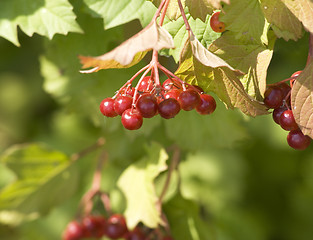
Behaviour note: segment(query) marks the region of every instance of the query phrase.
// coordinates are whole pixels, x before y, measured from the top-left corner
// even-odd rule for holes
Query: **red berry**
[[[283,92],[279,87],[275,86],[267,89],[264,94],[264,101],[265,105],[269,108],[273,108],[274,109],[279,107],[282,105],[284,97],[283,94]]]
[[[136,130],[140,128],[142,126],[143,122],[143,118],[141,114],[138,110],[129,108],[130,109],[125,110],[123,114],[122,115],[121,120],[124,127],[129,130]]]
[[[225,23],[220,21],[219,22],[219,18],[220,12],[214,12],[211,17],[210,20],[210,25],[213,31],[218,32],[220,33],[225,31]]]
[[[128,240],[145,240],[146,238],[144,232],[138,227],[135,228],[131,231],[126,234],[125,239]]]
[[[187,89],[187,90],[180,93],[178,100],[180,104],[182,109],[186,111],[189,111],[193,109],[201,103],[201,99],[199,93],[196,91],[192,89]]]
[[[272,114],[273,120],[278,124],[280,124],[280,118],[283,112],[287,110],[287,107],[283,105],[278,108],[275,108]]]
[[[78,240],[84,237],[84,233],[83,228],[77,221],[71,221],[67,226],[63,234],[63,240]]]
[[[100,110],[103,115],[109,117],[114,117],[118,115],[115,111],[114,108],[114,104],[115,100],[111,98],[106,98],[104,99],[103,99],[100,105]]]
[[[158,107],[158,111],[161,117],[166,118],[164,119],[169,119],[175,117],[180,111],[180,105],[178,101],[176,99],[172,98],[168,98],[159,103]]]
[[[289,131],[298,129],[299,128],[296,122],[295,121],[292,110],[286,110],[281,114],[279,122],[280,122],[281,127],[285,130]]]
[[[295,78],[299,76],[300,75],[302,71],[298,71],[294,72],[291,76],[291,77],[295,77]]]
[[[146,118],[150,118],[156,115],[158,108],[157,100],[156,97],[155,97],[149,93],[146,93],[139,97],[139,98],[136,104],[136,106],[137,110],[141,113],[142,117]]]
[[[169,90],[166,94],[165,92],[164,97],[165,99],[172,98],[173,98],[177,100],[181,92],[179,89],[171,89],[173,90]]]
[[[117,239],[123,237],[128,231],[126,223],[124,216],[123,216],[119,214],[115,214],[111,216],[110,216],[107,221],[106,235],[110,238],[113,239]]]
[[[283,98],[284,98],[288,95],[291,90],[291,87],[285,83],[283,83],[277,86],[282,90],[283,94]]]
[[[122,115],[124,111],[132,107],[132,102],[133,98],[129,96],[118,96],[115,100],[114,105],[114,109],[117,114]]]
[[[210,95],[206,94],[201,94],[200,96],[201,100],[200,104],[196,107],[196,111],[200,114],[204,115],[206,114],[210,114],[214,112],[216,108],[216,102],[214,98]]]
[[[99,238],[105,235],[106,225],[106,220],[104,217],[100,216],[87,216],[82,219],[82,224],[84,231],[84,237],[92,237]]]
[[[290,147],[291,147],[297,150],[303,150],[305,149],[310,145],[311,139],[309,136],[303,134],[300,129],[295,130],[291,131],[290,131],[287,137],[287,141]]]
[[[152,91],[154,87],[154,83],[152,79],[151,80],[151,76],[145,76],[139,84],[138,89],[138,91],[144,92],[148,92]]]
[[[163,91],[167,91],[171,90],[174,86],[174,84],[172,80],[170,79],[168,79],[164,81],[162,85],[162,88],[165,90]]]

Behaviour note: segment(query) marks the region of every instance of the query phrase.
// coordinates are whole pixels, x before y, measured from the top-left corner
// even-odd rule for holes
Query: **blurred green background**
[[[287,132],[274,123],[270,115],[250,119],[242,115],[239,111],[227,110],[219,101],[217,110],[212,116],[202,117],[193,112],[181,113],[176,118],[167,121],[159,118],[145,120],[143,128],[136,132],[128,132],[122,128],[119,118],[104,120],[98,110],[99,103],[105,97],[110,96],[145,63],[125,70],[104,70],[87,76],[79,73],[80,65],[76,55],[99,55],[113,48],[140,29],[140,24],[136,21],[105,31],[99,31],[102,21],[83,16],[79,20],[87,34],[71,33],[67,36],[56,35],[51,41],[36,35],[30,38],[20,32],[19,37],[22,47],[17,47],[0,37],[0,153],[13,144],[33,142],[43,142],[69,155],[80,150],[93,143],[102,135],[108,140],[105,146],[111,160],[102,183],[106,190],[112,191],[113,208],[120,212],[125,204],[118,194],[114,197],[116,179],[126,166],[145,154],[143,149],[146,142],[156,141],[166,148],[175,142],[182,150],[182,161],[180,165],[181,179],[181,192],[184,197],[196,203],[203,211],[203,216],[212,232],[212,237],[206,239],[231,240],[311,240],[313,236],[313,145],[304,151],[297,151],[290,148],[286,141]],[[93,155],[82,159],[78,164],[80,175],[79,187],[75,195],[39,219],[19,224],[0,224],[0,239],[9,240],[23,240],[60,239],[61,233],[67,222],[73,218],[80,198],[89,186],[95,163]],[[308,33],[297,42],[277,40],[268,74],[268,82],[273,83],[289,77],[294,71],[301,70],[305,66],[308,47]],[[14,181],[15,177],[5,166],[0,164],[0,189]],[[176,66],[173,60],[164,57],[161,62],[174,71]],[[165,211],[174,216],[170,201],[165,206]],[[170,223],[176,225],[175,221],[170,218]]]

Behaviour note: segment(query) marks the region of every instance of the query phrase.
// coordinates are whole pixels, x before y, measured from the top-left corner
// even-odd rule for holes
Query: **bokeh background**
[[[116,179],[127,166],[145,154],[144,147],[147,142],[155,141],[166,147],[176,143],[182,150],[182,158],[180,166],[182,195],[196,204],[202,211],[202,216],[205,221],[204,227],[210,229],[212,235],[202,239],[233,240],[311,240],[313,235],[313,145],[304,151],[297,151],[290,148],[286,140],[287,133],[273,122],[271,115],[258,117],[254,119],[243,116],[238,110],[229,110],[219,101],[217,111],[211,116],[199,116],[194,112],[181,113],[173,119],[167,121],[159,118],[145,120],[143,128],[136,132],[130,132],[123,129],[119,119],[104,119],[98,111],[98,105],[103,98],[110,96],[145,63],[146,59],[140,64],[129,69],[117,70],[104,70],[87,76],[79,73],[80,66],[77,55],[99,55],[112,49],[141,28],[137,20],[106,31],[100,31],[102,20],[80,15],[79,22],[87,34],[71,33],[67,36],[56,35],[51,41],[35,34],[32,38],[19,31],[20,48],[0,37],[0,154],[14,144],[42,142],[69,155],[79,151],[92,144],[103,135],[107,142],[105,146],[110,158],[110,162],[104,171],[103,188],[111,193],[113,210],[123,211],[125,204],[116,187]],[[74,215],[80,198],[90,185],[95,164],[94,155],[81,159],[77,165],[80,176],[74,195],[52,209],[45,215],[30,221],[11,223],[0,223],[0,240],[51,240],[60,239],[61,232]],[[274,53],[268,72],[268,82],[273,83],[287,78],[294,72],[305,68],[308,46],[308,33],[297,42],[278,39],[275,44]],[[0,190],[16,179],[14,174],[0,162]],[[175,205],[169,200],[164,207],[165,213],[169,214],[174,235],[181,230],[180,225],[175,219]],[[162,57],[161,62],[174,72],[177,64],[170,58]]]

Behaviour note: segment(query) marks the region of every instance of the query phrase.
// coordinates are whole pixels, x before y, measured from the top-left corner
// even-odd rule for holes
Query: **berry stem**
[[[163,0],[160,4],[159,7],[156,12],[154,16],[155,17],[153,17],[151,22],[156,21],[156,20],[160,14],[161,11],[164,6],[164,4],[165,4],[167,0]]]
[[[187,31],[192,32],[191,29],[191,28],[188,21],[186,16],[182,5],[181,0],[177,0],[179,7],[181,13],[185,24],[186,28]]]
[[[164,21],[167,10],[170,2],[170,0],[165,0],[165,5],[162,12],[161,17],[160,15],[159,25],[162,26]]]
[[[285,82],[287,82],[291,80],[293,80],[297,78],[297,76],[295,77],[291,77],[278,82],[271,84],[267,84],[268,87],[277,86]]]
[[[138,88],[143,79],[153,67],[153,63],[151,61],[150,64],[149,64],[145,67],[146,69],[145,71],[139,80],[135,88],[135,92],[133,98],[132,108],[135,107],[135,103],[138,93]]]
[[[96,143],[77,153],[72,154],[70,158],[71,161],[74,162],[83,157],[96,150],[100,147],[104,145],[105,143],[105,139],[102,137],[98,139]]]
[[[115,99],[125,86],[126,86],[132,83],[134,79],[144,71],[150,67],[150,64],[147,65],[141,69],[135,74],[132,77],[132,78],[127,81],[116,93],[112,98]]]

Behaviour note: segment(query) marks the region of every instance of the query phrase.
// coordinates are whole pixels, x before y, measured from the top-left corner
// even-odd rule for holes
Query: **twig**
[[[72,154],[70,158],[72,162],[76,161],[81,158],[96,150],[100,147],[104,145],[105,143],[105,138],[101,137],[97,140],[97,142],[96,143],[77,153]]]

